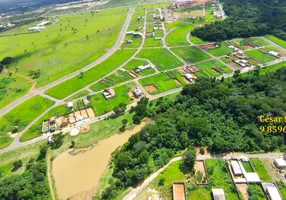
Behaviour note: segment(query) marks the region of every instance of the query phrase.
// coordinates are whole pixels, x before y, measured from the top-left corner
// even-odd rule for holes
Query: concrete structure
[[[82,100],[84,101],[83,102],[85,106],[89,106],[90,105],[90,101],[86,98]]]
[[[67,105],[68,108],[73,108],[73,102],[68,102]]]
[[[33,27],[28,28],[28,31],[42,31],[46,29],[47,28],[46,25],[49,25],[53,23],[49,21],[44,21],[40,23]]]
[[[280,194],[278,189],[274,183],[268,182],[264,182],[263,184],[262,182],[262,187],[267,196],[269,200],[282,200],[282,198]]]
[[[278,52],[272,51],[267,52],[271,55],[276,56],[274,57],[280,58],[281,56]]]
[[[136,89],[132,91],[132,92],[136,98],[141,98],[139,97],[143,96],[143,93],[139,87],[136,87]]]
[[[223,189],[212,189],[212,193],[213,197],[214,200],[226,200],[225,194]]]
[[[102,92],[102,93],[106,100],[113,98],[116,96],[115,90],[113,89],[107,89]]]
[[[173,200],[186,200],[186,198],[185,183],[183,182],[174,182],[173,185]]]
[[[239,176],[243,174],[238,162],[239,161],[233,160],[231,162],[231,167],[233,172],[235,176]]]
[[[284,159],[275,159],[274,161],[274,165],[280,170],[285,169],[286,167],[286,163]]]
[[[197,78],[197,76],[196,75],[187,73],[187,74],[184,75],[186,79],[190,81],[192,83],[194,83]]]
[[[213,14],[214,17],[218,18],[222,18],[222,13],[219,11],[214,11]]]
[[[146,65],[140,66],[136,68],[135,67],[135,72],[139,73],[140,72],[147,69],[148,69],[152,67],[148,64]]]

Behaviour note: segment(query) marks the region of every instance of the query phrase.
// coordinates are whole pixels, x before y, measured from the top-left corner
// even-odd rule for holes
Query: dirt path
[[[50,171],[51,173],[51,164],[50,157],[50,153],[48,153],[47,156],[47,173],[49,186],[52,199],[52,200],[56,200],[53,188],[51,175]]]

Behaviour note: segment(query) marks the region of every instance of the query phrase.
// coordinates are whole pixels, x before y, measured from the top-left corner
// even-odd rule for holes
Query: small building
[[[115,90],[113,89],[107,89],[102,92],[104,93],[102,93],[106,100],[113,98],[116,96]]]
[[[233,160],[231,162],[231,168],[233,172],[234,175],[237,176],[241,176],[243,174],[238,162],[239,161]]]
[[[84,101],[83,102],[86,107],[90,105],[90,101],[86,98],[82,100]]]
[[[162,38],[160,37],[155,37],[154,40],[162,40]]]
[[[126,32],[126,35],[133,35],[134,33],[134,31],[130,31]]]
[[[219,11],[214,11],[213,14],[214,17],[218,18],[222,18],[222,13]]]
[[[28,31],[42,31],[46,29],[45,27],[32,27],[28,28]]]
[[[214,200],[226,200],[225,194],[223,189],[212,189],[212,195]]]
[[[197,76],[196,75],[187,73],[187,74],[184,75],[184,77],[192,83],[196,82],[194,81],[197,80]]]
[[[270,182],[263,182],[262,185],[262,187],[269,200],[282,200],[282,198],[277,187],[274,183]]]
[[[67,104],[67,108],[73,108],[73,102],[68,102]]]
[[[151,68],[152,67],[148,64],[146,65],[140,66],[136,68],[135,67],[135,72],[138,73],[144,70]]]
[[[247,182],[248,183],[260,183],[261,181],[257,173],[253,172],[249,173],[251,172],[247,173],[244,174],[244,175]]]
[[[173,200],[186,200],[186,198],[185,183],[183,182],[174,182],[173,185]]]
[[[134,32],[133,35],[135,37],[142,37],[144,35],[140,32]]]
[[[131,92],[135,95],[136,98],[141,98],[139,97],[143,96],[143,93],[139,87],[135,87],[137,88]]]
[[[124,42],[125,44],[129,44],[133,43],[133,40],[125,40]]]
[[[280,170],[285,169],[286,167],[286,163],[284,159],[275,159],[274,161],[274,165]]]
[[[267,52],[271,55],[276,56],[274,57],[280,58],[281,56],[278,52],[272,51]]]

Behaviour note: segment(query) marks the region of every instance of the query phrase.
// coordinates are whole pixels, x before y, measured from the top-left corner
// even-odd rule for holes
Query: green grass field
[[[229,68],[222,63],[216,60],[209,60],[211,61],[207,61],[202,63],[197,64],[196,66],[202,70],[200,72],[204,74],[209,77],[212,76],[220,76],[221,74],[221,73],[214,70],[213,67],[218,66],[220,70],[225,71],[227,73],[231,73],[232,71],[233,70]]]
[[[96,116],[99,116],[107,112],[109,112],[113,110],[115,106],[117,106],[121,103],[129,104],[131,99],[131,97],[127,94],[137,87],[132,83],[129,84],[124,85],[114,88],[114,89],[117,95],[117,96],[111,99],[107,100],[104,97],[102,93],[94,94],[96,95],[91,96],[90,101],[91,104],[94,110]]]
[[[131,80],[134,78],[128,74],[129,73],[121,70],[119,70],[117,71],[111,75],[105,78],[99,82],[95,83],[94,85],[90,86],[90,89],[96,92],[99,91],[100,91],[109,87],[114,86],[120,83],[127,82],[125,81]]]
[[[223,42],[223,44],[222,42],[218,48],[216,48],[208,50],[208,52],[215,56],[221,56],[225,55],[230,54],[233,52],[230,48],[229,49],[227,44]]]
[[[140,75],[145,76],[150,75],[155,73],[155,69],[154,68],[150,68],[145,70],[144,70],[140,72]]]
[[[195,44],[204,44],[209,42],[205,41],[204,41],[197,37],[190,35],[190,41]]]
[[[180,21],[175,21],[173,22],[165,22],[164,24],[166,29],[171,29],[185,25],[187,25],[186,22]]]
[[[286,200],[286,184],[281,181],[279,182],[277,182],[277,184],[279,188],[281,194],[284,200],[285,198]]]
[[[248,187],[249,199],[263,200],[267,200],[266,196],[265,195],[261,186],[257,184],[249,184]]]
[[[21,142],[24,142],[30,140],[39,136],[41,136],[42,124],[43,121],[55,116],[55,117],[59,117],[64,115],[67,114],[68,114],[68,110],[65,104],[61,106],[55,107],[53,108],[49,111],[42,117],[36,122],[24,133],[20,139]]]
[[[162,47],[163,45],[163,44],[162,40],[155,40],[155,38],[153,37],[147,37],[145,41],[144,47]]]
[[[136,50],[132,49],[123,49],[125,50],[120,50],[113,54],[113,55],[103,62],[87,71],[84,72],[84,76],[82,78],[80,74],[79,75],[60,84],[48,90],[46,93],[47,94],[56,98],[61,99],[62,99],[71,94],[84,87],[89,84],[93,83],[122,65],[125,62],[134,54]]]
[[[73,95],[64,101],[66,101],[66,102],[70,101],[83,97],[87,96],[89,93],[89,91],[85,90],[83,90]]]
[[[190,200],[196,199],[205,200],[212,200],[211,188],[207,187],[200,186],[196,188],[196,189],[189,192],[187,192],[187,199]]]
[[[191,24],[183,26],[177,28],[168,34],[166,40],[168,46],[176,46],[189,45],[189,43],[186,38],[188,32],[192,31],[196,26]]]
[[[13,131],[18,132],[22,130],[31,122],[38,116],[54,104],[54,102],[50,100],[40,96],[35,96],[18,106],[2,117],[0,117],[0,122],[1,126],[0,131],[0,148],[3,148],[9,145],[13,140],[12,138],[7,135],[7,133]]]
[[[172,48],[171,50],[176,54],[182,58],[186,61],[189,62],[194,63],[206,60],[212,58],[204,52],[198,48],[194,46],[189,46],[191,47],[186,47]]]
[[[19,98],[27,93],[32,86],[33,84],[32,82],[14,73],[13,72],[11,76],[10,77],[7,73],[4,72],[0,73],[0,108],[2,108],[4,107],[13,101]]]
[[[277,44],[278,45],[279,45],[284,48],[286,48],[286,41],[280,39],[272,35],[267,35],[264,37],[271,41]]]
[[[260,69],[260,74],[265,74],[269,72],[273,72],[281,68],[286,67],[286,62],[282,62],[277,64],[276,64],[269,66],[268,66],[264,68]]]
[[[254,170],[259,176],[262,181],[271,181],[271,177],[270,176],[266,170],[262,161],[258,158],[253,158],[251,159],[250,159],[252,164],[254,168]]]
[[[139,58],[144,58],[149,60],[161,71],[175,68],[179,67],[183,65],[184,64],[167,50],[168,49],[163,48],[160,48],[156,49],[142,49],[137,56]]]
[[[4,176],[12,174],[11,173],[13,168],[13,164],[11,163],[10,163],[0,166],[0,171],[2,175],[1,177],[0,175],[0,178],[4,177]]]
[[[268,43],[268,42],[261,38],[255,37],[251,38],[248,39],[256,44],[256,46],[260,47],[265,46],[271,45]]]
[[[252,50],[246,51],[245,50],[245,54],[251,58],[252,58],[257,61],[264,64],[265,63],[270,62],[276,59],[274,56],[267,54],[255,49]]]
[[[242,162],[242,164],[246,172],[254,172],[254,170],[252,168],[250,163],[248,162]]]
[[[221,159],[207,159],[206,162],[206,167],[209,175],[209,179],[211,184],[213,188],[223,188],[226,196],[226,199],[237,200],[238,200],[238,198],[237,193],[232,190],[233,187],[235,187],[231,179],[231,176],[226,165],[225,161]]]
[[[145,78],[139,80],[140,84],[141,84],[146,87],[146,86],[151,85],[155,86],[157,90],[155,91],[146,90],[151,94],[156,94],[160,93],[173,89],[181,87],[186,84],[181,75],[178,71],[169,71],[171,72],[167,72],[159,74]],[[181,84],[177,84],[175,81],[176,78],[180,83]]]
[[[123,68],[127,70],[134,71],[132,70],[136,68],[136,67],[148,64],[148,62],[144,60],[141,60],[133,59],[129,61]]]

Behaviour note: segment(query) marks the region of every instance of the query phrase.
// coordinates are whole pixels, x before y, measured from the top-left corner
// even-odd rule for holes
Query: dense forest
[[[110,180],[110,185],[101,195],[100,199],[112,199],[120,189],[136,185],[150,174],[165,164],[179,151],[194,146],[207,146],[211,151],[216,152],[242,151],[247,152],[265,152],[277,150],[286,152],[285,137],[285,133],[270,133],[266,132],[262,133],[259,128],[262,125],[266,126],[271,124],[262,124],[259,120],[259,116],[263,115],[272,116],[284,116],[286,109],[286,69],[281,69],[274,73],[263,75],[259,75],[259,69],[249,76],[243,76],[239,75],[231,79],[218,81],[214,79],[201,79],[197,84],[185,86],[174,102],[162,98],[155,102],[150,102],[153,110],[149,110],[149,115],[156,121],[147,126],[140,132],[132,137],[113,158],[114,169],[113,174],[114,179]],[[283,123],[276,123],[275,125],[286,125]]]
[[[32,159],[27,163],[26,170],[21,174],[15,174],[1,178],[0,181],[0,199],[3,200],[32,200],[30,199],[39,200],[46,200],[50,199],[49,188],[47,178],[46,153],[49,146],[43,146],[41,149],[40,154],[37,159]]]
[[[244,38],[254,36],[261,36],[267,34],[272,34],[286,41],[286,0],[222,0],[225,13],[229,17],[225,20],[215,22],[204,27],[195,29],[192,34],[206,41],[220,41],[240,37]]]

